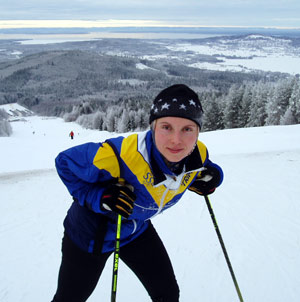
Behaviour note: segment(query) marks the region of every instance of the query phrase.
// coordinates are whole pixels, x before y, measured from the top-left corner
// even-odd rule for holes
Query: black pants
[[[142,283],[153,301],[162,302],[179,302],[179,289],[170,260],[163,244],[151,223],[146,231],[136,239],[130,243],[120,248],[120,257],[125,264],[133,271]],[[112,253],[107,253],[95,255],[85,252],[80,249],[65,235],[63,239],[62,248],[62,261],[59,274],[57,291],[52,302],[85,302],[92,293],[96,286],[107,260]],[[132,291],[134,294],[134,287]]]

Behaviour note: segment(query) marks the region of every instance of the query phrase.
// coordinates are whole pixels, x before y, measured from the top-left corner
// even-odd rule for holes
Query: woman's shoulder
[[[205,152],[206,154],[207,150],[207,147],[206,146],[202,141],[198,140],[197,142],[197,146],[200,153],[201,153]]]

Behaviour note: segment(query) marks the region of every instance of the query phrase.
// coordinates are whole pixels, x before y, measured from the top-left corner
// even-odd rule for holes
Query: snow
[[[150,68],[144,64],[141,63],[137,63],[136,66],[136,68],[141,70],[148,69]]]
[[[229,59],[221,57],[216,57],[223,62],[213,63],[201,62],[190,64],[189,66],[202,69],[206,69],[220,71],[225,71],[248,72],[259,71],[274,72],[278,72],[289,73],[293,75],[299,74],[300,57],[273,55],[264,56],[251,58],[237,59]]]
[[[122,83],[124,85],[137,86],[141,85],[146,84],[146,82],[138,79],[121,79],[117,80],[118,83]]]
[[[176,43],[165,47],[173,51],[195,52],[195,54],[210,55],[221,61],[216,63],[200,62],[193,63],[188,66],[197,68],[224,71],[240,71],[244,72],[261,71],[265,71],[289,73],[293,75],[299,74],[300,58],[298,48],[293,46],[291,40],[259,35],[250,35],[243,38],[238,37],[235,39],[222,39],[210,42],[200,44],[182,43]]]
[[[228,253],[245,302],[280,301],[298,302],[300,294],[300,205],[299,201],[300,191],[300,125],[293,125],[216,131],[201,133],[199,137],[208,147],[211,159],[223,167],[225,174],[224,183],[210,198]],[[75,123],[64,123],[62,119],[31,116],[12,122],[13,132],[12,137],[0,137],[0,239],[1,243],[0,258],[0,302],[30,302],[51,301],[56,288],[57,275],[61,257],[60,248],[63,230],[62,223],[71,201],[69,194],[57,175],[54,166],[54,159],[59,152],[72,146],[90,141],[102,141],[115,134],[83,129]],[[188,191],[178,205],[155,218],[153,222],[164,242],[172,260],[181,291],[181,301],[222,302],[239,301],[212,223],[203,198]],[[132,272],[121,261],[119,272],[117,301],[150,301],[142,286]],[[109,301],[110,297],[112,269],[112,258],[110,258],[95,291],[88,302]],[[72,141],[68,135],[72,129],[76,135]]]
[[[67,35],[28,35],[24,34],[23,36],[25,40],[21,40],[17,41],[19,43],[25,45],[37,45],[54,44],[58,43],[77,42],[92,41],[96,39],[96,36],[95,38],[90,35],[75,35],[77,34],[71,35],[73,34]],[[43,39],[39,38],[37,37],[43,37]]]
[[[155,70],[153,68],[149,67],[146,65],[141,63],[137,63],[136,66],[136,68],[141,70],[150,69]]]
[[[8,104],[0,105],[0,109],[4,110],[10,117],[21,117],[25,115],[32,115],[33,113],[33,112],[20,105],[16,103],[10,103]]]

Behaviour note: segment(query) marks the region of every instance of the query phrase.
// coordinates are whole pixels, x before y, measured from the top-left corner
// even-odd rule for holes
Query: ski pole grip
[[[118,178],[118,182],[121,186],[125,186],[129,188],[133,193],[134,191],[134,187],[128,183],[126,181],[124,178]]]
[[[124,186],[126,185],[126,182],[124,178],[118,178],[118,183]]]

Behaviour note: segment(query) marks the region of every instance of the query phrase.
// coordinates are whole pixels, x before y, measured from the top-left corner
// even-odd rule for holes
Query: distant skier
[[[69,135],[71,138],[72,140],[74,137],[74,132],[72,130]]]
[[[122,215],[120,258],[139,278],[153,302],[179,302],[179,289],[170,259],[162,241],[151,222],[152,218],[176,204],[188,189],[202,195],[212,194],[223,181],[223,170],[209,159],[207,148],[198,138],[202,125],[203,111],[197,94],[187,86],[179,84],[164,89],[154,100],[150,113],[150,130],[125,137],[111,138],[102,143],[88,143],[73,147],[60,153],[56,159],[57,172],[72,196],[74,200],[64,221],[65,230],[62,245],[62,260],[59,274],[57,290],[52,302],[85,302],[95,288],[108,258],[113,253],[115,244],[116,213]],[[194,204],[191,200],[187,200],[186,206],[193,208]]]

